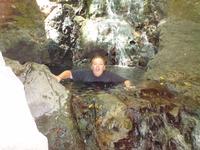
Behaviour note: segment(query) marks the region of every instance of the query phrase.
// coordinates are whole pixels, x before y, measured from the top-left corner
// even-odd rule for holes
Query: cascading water
[[[107,10],[107,11],[109,18],[114,18],[118,16],[113,12],[112,7],[113,9],[114,5],[113,1],[109,0],[106,0]]]
[[[64,16],[71,14],[64,13],[64,7],[69,8],[69,5],[52,3],[47,0],[45,1],[48,5],[41,2],[42,1],[36,0],[41,9],[46,12],[49,10],[53,9],[45,20],[45,29],[47,34],[47,38],[51,39],[55,42],[62,45],[60,46],[66,48],[65,52],[66,51],[74,50],[74,54],[79,51],[87,49],[90,45],[103,48],[107,50],[109,55],[109,60],[110,64],[122,66],[132,66],[137,65],[140,58],[139,50],[143,53],[148,53],[148,48],[149,46],[148,39],[145,39],[146,43],[141,44],[142,40],[138,42],[140,44],[135,43],[135,38],[134,31],[136,27],[144,21],[145,2],[142,0],[104,0],[106,1],[93,0],[88,4],[88,8],[87,16],[80,25],[80,36],[78,40],[76,48],[71,47],[75,41],[74,35],[70,35],[71,30],[75,29],[74,24],[74,20],[68,16]],[[146,32],[143,32],[143,29],[139,29],[141,30],[141,40]],[[142,54],[145,58],[149,59],[149,54]],[[67,24],[67,27],[62,25]]]
[[[83,45],[88,45],[88,43],[92,43],[95,45],[106,47],[107,50],[108,48],[108,54],[112,56],[111,52],[115,54],[114,59],[115,59],[113,64],[116,64],[122,66],[129,66],[132,62],[130,55],[130,51],[132,51],[133,47],[130,43],[130,41],[134,41],[133,29],[132,22],[138,22],[139,18],[142,18],[143,12],[143,1],[139,0],[132,0],[120,1],[106,0],[105,5],[104,3],[106,10],[106,15],[105,17],[105,11],[100,18],[99,15],[101,14],[91,14],[91,17],[85,21],[81,31],[82,37],[81,42],[82,40]],[[97,1],[92,1],[89,12],[94,12],[95,8],[101,8],[97,6]],[[100,4],[102,5],[103,4],[99,2],[99,6]]]
[[[127,39],[124,35],[123,29],[122,27],[126,26],[130,26],[124,20],[120,20],[118,15],[115,12],[115,5],[113,1],[111,0],[106,0],[107,7],[108,19],[109,20],[113,23],[113,26],[111,30],[112,30],[114,34],[113,33],[112,41],[112,45],[114,45],[115,49],[116,49],[118,54],[116,59],[118,60],[118,65],[123,66],[127,66],[128,64],[129,58],[126,52],[125,53],[124,45],[125,47],[127,40],[128,42],[128,38],[131,38],[132,34],[132,32],[131,30],[128,34],[127,32]],[[115,35],[115,33],[120,33],[119,35]],[[122,31],[120,31],[121,29]]]

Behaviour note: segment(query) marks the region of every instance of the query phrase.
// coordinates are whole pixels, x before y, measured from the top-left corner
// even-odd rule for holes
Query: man
[[[74,70],[76,71],[67,70],[56,76],[55,77],[58,82],[59,82],[63,79],[73,79],[73,81],[80,81],[86,83],[110,83],[115,84],[124,83],[125,87],[130,88],[132,88],[133,87],[130,81],[120,76],[109,71],[106,71],[106,60],[103,56],[99,55],[95,55],[91,60],[91,69],[89,70]]]

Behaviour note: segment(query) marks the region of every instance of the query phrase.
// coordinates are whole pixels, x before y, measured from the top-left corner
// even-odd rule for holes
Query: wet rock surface
[[[131,121],[130,120],[125,114],[126,107],[124,103],[120,102],[117,98],[109,94],[103,92],[101,93],[97,93],[97,96],[92,96],[88,95],[84,97],[78,97],[82,99],[78,99],[76,96],[72,101],[72,106],[79,129],[81,135],[85,142],[87,149],[114,149],[114,142],[118,142],[117,141],[122,138],[125,138],[128,132],[132,127]]]
[[[120,87],[104,90],[82,87],[81,86],[77,87],[66,85],[70,90],[71,87],[74,94],[71,100],[72,112],[74,115],[78,128],[80,134],[85,143],[85,148],[88,149],[142,149],[187,149],[198,149],[199,145],[197,140],[199,135],[196,131],[199,127],[199,117],[196,112],[199,108],[192,108],[185,103],[183,99],[187,98],[178,94],[166,84],[156,81],[143,81],[143,83],[139,84],[136,90],[131,91],[127,91]]]
[[[190,1],[187,5],[184,0],[178,2],[176,1],[171,1],[169,6],[168,19],[164,20],[167,21],[161,27],[161,34],[160,51],[155,57],[149,64],[149,68],[145,74],[145,78],[156,80],[166,85],[177,92],[179,96],[177,97],[175,102],[179,109],[179,112],[177,116],[171,115],[167,115],[170,120],[175,123],[174,127],[176,127],[182,135],[182,139],[179,137],[179,142],[173,139],[168,145],[168,148],[177,149],[199,149],[198,138],[200,133],[196,132],[199,125],[199,95],[200,91],[199,78],[200,73],[198,67],[199,69],[200,59],[195,56],[199,56],[199,50],[198,50],[200,46],[198,41],[200,33],[199,27],[199,16],[196,12],[199,4],[194,1]],[[177,143],[184,143],[183,138],[186,143],[184,147],[177,146]],[[172,112],[178,112],[175,108]],[[188,13],[188,8],[191,10]],[[178,117],[180,119],[175,119]]]
[[[20,77],[24,84],[28,102],[33,115],[34,115],[39,129],[49,139],[49,149],[55,150],[74,149],[127,149],[177,149],[199,149],[200,145],[198,141],[199,137],[199,127],[200,123],[199,114],[198,100],[191,99],[190,95],[183,95],[173,87],[173,84],[168,82],[149,80],[138,83],[136,88],[128,91],[121,86],[113,87],[103,86],[103,88],[96,86],[89,87],[85,85],[75,83],[68,81],[64,83],[65,87],[60,84],[56,83],[47,67],[32,63],[21,65],[16,62],[6,60],[7,63],[14,68],[14,72]]]
[[[16,0],[12,1],[8,0],[10,1],[1,1],[0,4],[1,9],[0,16],[0,32],[1,30],[0,37],[0,48],[2,52],[3,55],[9,58],[20,61],[20,63],[24,63],[28,61],[31,61],[39,63],[48,63],[49,61],[48,50],[47,52],[44,48],[46,39],[44,27],[43,22],[43,17],[37,6],[36,2],[34,1],[29,0],[23,1]]]
[[[76,128],[76,124],[74,124],[73,118],[71,114],[70,103],[70,94],[68,90],[67,90],[54,79],[53,78],[51,73],[47,66],[34,63],[27,63],[23,65],[19,64],[19,62],[8,59],[6,59],[6,64],[12,67],[14,72],[20,79],[24,85],[25,92],[28,104],[31,111],[32,115],[35,119],[39,130],[48,138],[49,148],[53,150],[76,149],[82,149],[82,140],[79,135]]]

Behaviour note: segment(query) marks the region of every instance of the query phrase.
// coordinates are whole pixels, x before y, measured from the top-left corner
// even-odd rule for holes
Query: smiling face
[[[104,59],[101,57],[96,57],[92,59],[91,64],[91,69],[94,75],[94,76],[98,77],[102,75],[106,68]]]

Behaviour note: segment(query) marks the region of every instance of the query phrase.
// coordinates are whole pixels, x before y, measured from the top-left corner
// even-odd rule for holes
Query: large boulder
[[[55,80],[49,70],[47,66],[34,63],[27,63],[23,65],[19,64],[18,62],[7,59],[6,63],[15,69],[14,71],[24,84],[27,101],[30,108],[31,112],[35,119],[39,129],[44,135],[46,135],[49,141],[49,149],[73,149],[81,147],[82,142],[76,129],[76,126],[73,121],[70,110],[70,95],[69,91]]]
[[[181,20],[177,17],[171,16],[166,19],[166,23],[160,26],[161,30],[161,35],[160,50],[153,60],[150,61],[147,72],[145,74],[145,78],[156,80],[160,80],[161,82],[171,84],[180,92],[184,95],[190,97],[195,100],[198,96],[200,91],[199,82],[200,71],[199,70],[200,64],[200,60],[198,56],[200,55],[199,49],[200,45],[198,40],[200,33],[199,27],[200,23],[192,21],[193,17],[191,20]]]
[[[16,0],[12,1],[2,1],[1,4],[1,11],[0,15],[2,19],[0,19],[0,28],[1,26],[0,40],[1,50],[4,56],[13,59],[20,61],[22,63],[24,63],[28,61],[32,61],[40,63],[47,63],[49,62],[48,51],[44,48],[46,40],[46,37],[43,22],[44,19],[35,1],[29,0],[21,1]]]

